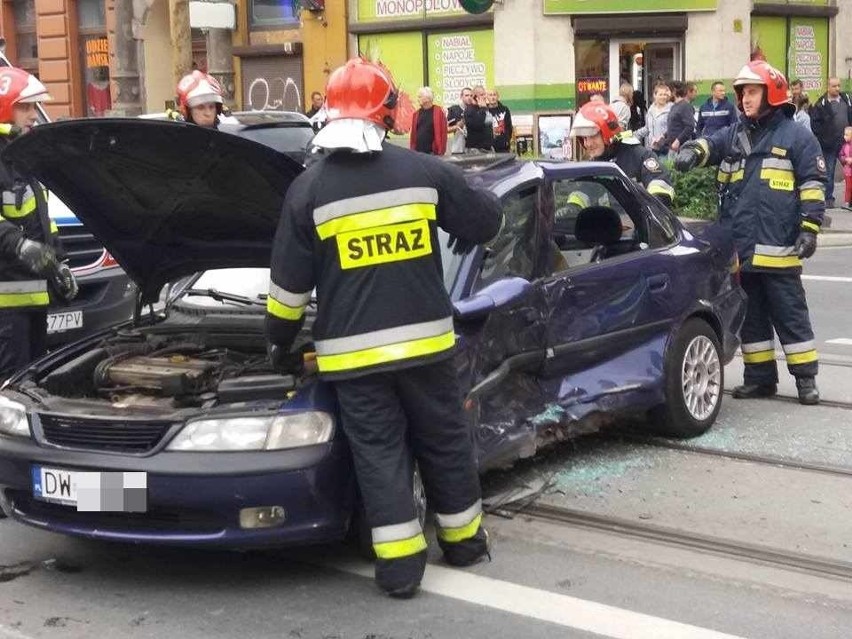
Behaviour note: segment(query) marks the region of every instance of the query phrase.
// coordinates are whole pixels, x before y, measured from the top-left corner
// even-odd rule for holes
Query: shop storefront
[[[417,90],[423,86],[429,86],[435,94],[435,102],[446,107],[457,102],[462,88],[478,86],[494,87],[494,46],[493,15],[489,13],[476,16],[468,14],[460,7],[457,0],[353,0],[350,6],[350,33],[354,39],[354,46],[360,54],[381,62],[390,68],[401,90],[415,102]]]

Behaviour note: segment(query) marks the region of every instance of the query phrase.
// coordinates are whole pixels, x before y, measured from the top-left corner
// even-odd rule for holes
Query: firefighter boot
[[[476,534],[472,537],[460,542],[451,542],[442,541],[439,536],[439,543],[442,548],[445,560],[451,565],[457,567],[466,567],[477,563],[486,557],[490,560],[490,541],[487,531],[484,527],[480,526]]]
[[[775,396],[777,392],[777,386],[774,384],[745,384],[735,387],[732,392],[732,397],[736,399],[744,399],[767,398]]]
[[[820,396],[815,381],[815,377],[796,377],[796,385],[800,404],[807,405],[817,405],[820,401]]]
[[[375,579],[378,586],[391,597],[402,599],[412,598],[418,591],[426,566],[427,554],[425,550],[412,555],[391,559],[378,559],[375,566]]]

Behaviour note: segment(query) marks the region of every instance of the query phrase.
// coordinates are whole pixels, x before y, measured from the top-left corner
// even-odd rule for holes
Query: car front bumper
[[[22,523],[54,532],[103,540],[188,546],[245,547],[280,546],[336,541],[345,537],[356,502],[356,485],[348,448],[343,441],[336,440],[327,444],[283,451],[248,453],[159,453],[148,457],[130,456],[47,448],[27,439],[0,437],[0,504],[8,516]],[[147,472],[147,513],[102,513],[78,512],[75,507],[39,501],[33,497],[32,468],[37,465],[69,470],[105,472]],[[243,508],[280,506],[285,512],[284,522],[273,528],[241,528],[240,512]]]

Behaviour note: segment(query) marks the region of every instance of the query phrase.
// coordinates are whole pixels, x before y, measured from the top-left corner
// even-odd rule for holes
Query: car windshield
[[[182,292],[181,304],[211,308],[235,307],[246,308],[246,302],[233,300],[223,296],[238,296],[253,301],[264,302],[269,288],[269,268],[225,268],[205,271],[191,286],[192,293]],[[447,246],[449,237],[444,231],[439,230],[442,260],[444,268],[444,283],[449,292],[455,281],[463,256],[455,255]]]

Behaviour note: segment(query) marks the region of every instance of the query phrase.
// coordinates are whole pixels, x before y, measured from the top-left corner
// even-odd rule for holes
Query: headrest
[[[582,209],[576,219],[575,236],[577,240],[585,244],[596,245],[608,245],[617,243],[622,235],[622,225],[620,215],[612,208],[600,206],[593,206]]]

